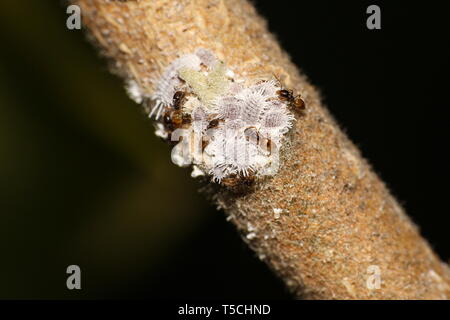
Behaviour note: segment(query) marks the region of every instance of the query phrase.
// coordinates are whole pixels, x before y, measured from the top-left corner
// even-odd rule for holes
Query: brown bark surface
[[[212,195],[241,233],[247,243],[285,282],[297,297],[317,299],[448,299],[450,295],[450,272],[448,266],[440,261],[420,235],[418,230],[354,146],[342,132],[322,104],[317,92],[300,73],[267,29],[265,21],[257,14],[253,6],[244,0],[145,0],[137,1],[78,0],[73,2],[81,7],[84,27],[103,53],[111,59],[113,70],[125,79],[134,79],[149,95],[153,90],[152,79],[156,79],[170,62],[181,55],[194,52],[198,48],[209,48],[240,76],[250,81],[277,75],[286,87],[302,94],[308,107],[303,116],[298,116],[282,151],[282,163],[278,174],[272,178],[259,181],[254,190],[245,194],[237,194],[215,187]],[[371,289],[366,285],[371,275],[370,266],[376,266],[380,269],[381,285],[380,289]]]

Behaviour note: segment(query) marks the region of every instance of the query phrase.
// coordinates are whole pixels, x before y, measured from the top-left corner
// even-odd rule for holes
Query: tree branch
[[[258,179],[253,189],[245,193],[236,193],[225,188],[209,187],[208,192],[236,226],[249,246],[281,277],[297,297],[316,299],[448,299],[450,295],[450,272],[448,266],[440,261],[383,183],[374,173],[355,147],[342,132],[321,103],[317,92],[298,71],[267,29],[265,22],[246,0],[140,0],[133,1],[75,0],[82,7],[83,24],[104,55],[111,58],[113,70],[128,81],[133,80],[139,87],[143,96],[151,96],[155,89],[154,80],[162,74],[164,68],[180,56],[194,52],[199,48],[207,48],[249,83],[277,75],[285,86],[302,95],[307,107],[303,115],[296,114],[296,120],[282,148],[280,169],[274,177]],[[382,279],[380,288],[376,287],[377,271]]]

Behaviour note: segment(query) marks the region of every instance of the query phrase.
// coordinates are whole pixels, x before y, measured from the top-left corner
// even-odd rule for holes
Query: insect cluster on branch
[[[156,89],[148,101],[151,105],[149,116],[155,116],[158,135],[170,141],[179,142],[172,148],[172,161],[181,166],[193,166],[193,176],[206,175],[216,182],[232,187],[241,184],[250,184],[258,177],[273,175],[277,172],[279,163],[278,153],[286,133],[292,126],[295,119],[293,112],[302,112],[306,106],[300,95],[296,95],[290,90],[283,88],[278,79],[263,79],[249,85],[244,79],[240,79],[221,61],[210,50],[198,49],[195,53],[183,55],[171,63],[154,83]]]

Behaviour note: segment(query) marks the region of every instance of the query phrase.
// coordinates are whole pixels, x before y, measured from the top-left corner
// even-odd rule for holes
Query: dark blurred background
[[[0,3],[0,298],[213,298],[291,298],[284,286],[243,243],[234,229],[197,191],[199,183],[189,177],[190,170],[180,169],[171,163],[169,148],[153,134],[153,128],[137,107],[126,95],[121,81],[108,73],[106,63],[85,39],[83,32],[67,30],[65,8],[60,1],[7,1]],[[257,8],[269,21],[269,26],[292,57],[321,91],[325,102],[349,136],[356,143],[403,205],[442,259],[450,259],[448,182],[450,177],[448,166],[449,109],[449,30],[442,2],[429,1],[419,6],[410,2],[320,1],[255,1]],[[66,267],[72,264],[80,265],[82,272],[82,291],[66,289]],[[366,9],[369,4],[379,4],[382,12],[382,30],[366,29]]]

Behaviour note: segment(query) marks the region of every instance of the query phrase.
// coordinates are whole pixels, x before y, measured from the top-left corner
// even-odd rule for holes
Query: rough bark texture
[[[246,0],[152,0],[130,1],[78,0],[73,2],[81,6],[84,26],[105,55],[111,59],[113,70],[126,79],[133,79],[150,94],[153,89],[151,80],[157,78],[164,67],[180,55],[192,52],[201,47],[210,49],[239,75],[248,79],[270,78],[274,74],[281,78],[284,85],[302,94],[306,101],[307,109],[304,115],[298,118],[282,151],[282,164],[279,172],[275,177],[258,182],[254,190],[246,194],[234,194],[225,190],[214,191],[213,197],[242,234],[244,239],[257,254],[282,278],[297,297],[316,299],[448,299],[450,295],[450,272],[448,266],[440,261],[420,235],[418,230],[354,146],[342,132],[321,103],[317,92],[298,71],[267,29],[265,22]],[[373,265],[378,266],[381,273],[381,289],[368,289],[368,268]]]

